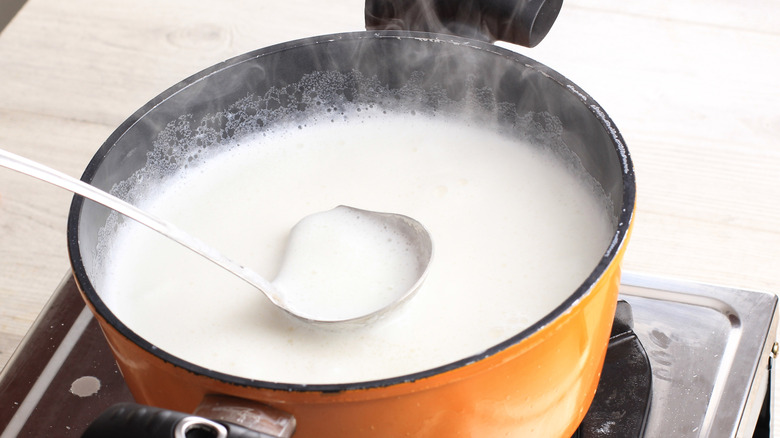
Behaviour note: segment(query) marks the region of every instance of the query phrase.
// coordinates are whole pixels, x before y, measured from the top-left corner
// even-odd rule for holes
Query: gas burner
[[[651,401],[652,389],[652,373],[650,361],[639,339],[633,329],[633,314],[630,304],[621,300],[618,304],[604,366],[594,399],[581,425],[572,438],[620,438],[643,437]]]
[[[574,438],[602,438],[771,437],[772,365],[776,353],[777,309],[778,300],[775,295],[698,284],[678,282],[624,273],[619,305],[600,383],[592,405]],[[0,438],[23,436],[79,436],[91,422],[112,405],[132,399],[96,322],[85,307],[72,280],[65,278],[12,359],[0,375]]]

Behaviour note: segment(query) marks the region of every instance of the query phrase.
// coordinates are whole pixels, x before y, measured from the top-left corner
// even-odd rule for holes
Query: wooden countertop
[[[780,26],[780,8],[774,0],[682,0],[668,4],[627,2],[615,0],[567,0],[550,34],[536,49],[513,48],[563,73],[591,94],[607,110],[624,135],[635,164],[638,182],[638,213],[624,268],[643,273],[773,292],[780,292]],[[311,0],[272,2],[207,1],[199,2],[138,0],[134,1],[30,0],[0,36],[0,146],[78,176],[107,136],[128,116],[154,96],[185,77],[225,59],[270,44],[313,35],[363,29],[362,0],[332,0],[327,5]],[[71,197],[67,192],[0,168],[0,367],[5,363],[69,267],[65,242],[66,218]]]

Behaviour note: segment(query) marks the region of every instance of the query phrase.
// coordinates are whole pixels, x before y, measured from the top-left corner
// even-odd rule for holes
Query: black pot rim
[[[330,384],[293,384],[250,379],[215,371],[184,360],[156,347],[135,333],[117,318],[101,299],[87,275],[81,256],[78,235],[78,228],[84,197],[74,195],[69,214],[67,228],[69,257],[76,282],[86,298],[102,318],[128,339],[149,353],[176,367],[226,383],[243,387],[264,388],[289,392],[320,392],[329,393],[385,387],[420,380],[451,371],[492,356],[518,343],[553,322],[585,297],[611,264],[626,242],[634,211],[636,186],[632,161],[622,136],[604,110],[585,92],[557,72],[542,64],[515,52],[487,43],[454,36],[420,32],[398,31],[368,31],[341,33],[311,37],[282,43],[263,48],[234,57],[191,76],[168,89],[147,103],[126,120],[113,132],[96,153],[80,178],[89,183],[111,148],[130,128],[158,105],[187,87],[223,69],[260,57],[294,48],[347,39],[367,39],[382,38],[427,40],[435,44],[452,44],[475,50],[487,51],[538,71],[559,84],[564,90],[575,95],[597,118],[609,135],[622,166],[623,200],[616,231],[611,244],[596,267],[577,289],[551,312],[521,332],[481,352],[435,368],[395,377],[361,382]]]

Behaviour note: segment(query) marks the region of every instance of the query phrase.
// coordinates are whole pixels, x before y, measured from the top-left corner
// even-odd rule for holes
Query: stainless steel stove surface
[[[645,350],[641,355],[650,363],[645,369],[651,378],[646,391],[627,377],[616,376],[612,370],[626,368],[611,343],[608,361],[617,356],[611,366],[605,366],[597,398],[580,431],[582,437],[626,437],[622,428],[630,417],[643,418],[630,436],[657,437],[771,437],[772,433],[767,416],[771,409],[771,365],[777,350],[777,296],[770,294],[674,281],[627,273],[623,277],[620,298],[630,305],[634,342]],[[0,377],[0,438],[23,436],[79,436],[90,422],[111,405],[132,400],[96,323],[82,301],[72,280],[65,278]],[[615,399],[615,390],[602,390],[608,383],[635,386],[650,397],[647,415],[628,412],[622,399]]]
[[[771,387],[770,368],[776,352],[778,299],[775,295],[699,284],[677,282],[632,274],[625,274],[620,296],[632,306],[635,331],[646,351],[652,367],[652,399],[645,432],[646,437],[752,437],[767,393]]]

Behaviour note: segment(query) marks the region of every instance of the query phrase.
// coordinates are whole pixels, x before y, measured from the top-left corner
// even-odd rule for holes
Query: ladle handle
[[[273,286],[266,280],[257,274],[225,256],[213,248],[168,222],[146,212],[110,194],[82,181],[39,163],[4,150],[0,148],[0,166],[8,168],[33,177],[82,196],[118,212],[146,226],[171,239],[213,262],[242,279],[254,287],[259,289],[276,304],[280,306],[280,298],[275,294]]]

